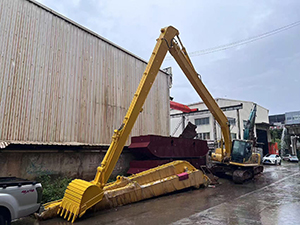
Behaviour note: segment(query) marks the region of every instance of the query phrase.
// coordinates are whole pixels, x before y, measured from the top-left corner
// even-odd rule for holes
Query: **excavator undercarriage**
[[[232,140],[232,148],[230,156],[227,160],[222,159],[225,152],[225,150],[221,148],[217,148],[215,152],[211,156],[213,164],[212,168],[213,173],[218,176],[222,176],[222,174],[229,175],[235,183],[241,183],[252,178],[259,173],[263,172],[263,167],[264,166],[260,165],[261,157],[259,153],[254,153],[253,148],[253,142],[246,140]]]
[[[251,166],[239,166],[230,164],[220,163],[215,163],[212,167],[211,169],[213,173],[217,176],[221,177],[225,175],[231,177],[234,182],[234,183],[241,184],[248,180],[252,179],[254,176],[262,172],[263,172],[263,166],[259,165],[260,166],[255,165]]]

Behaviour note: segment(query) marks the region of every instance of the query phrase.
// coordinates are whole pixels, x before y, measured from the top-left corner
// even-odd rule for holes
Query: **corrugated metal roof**
[[[8,142],[3,141],[1,142],[0,143],[0,149],[3,149],[7,147],[10,143]]]
[[[46,145],[64,146],[89,146],[94,147],[99,146],[106,147],[109,145],[103,144],[90,144],[86,143],[70,142],[51,142],[47,143],[43,142],[27,141],[13,141],[5,142],[7,141],[4,141],[0,142],[0,149],[3,149],[12,144],[15,145],[33,145],[37,146],[41,145],[48,146]]]

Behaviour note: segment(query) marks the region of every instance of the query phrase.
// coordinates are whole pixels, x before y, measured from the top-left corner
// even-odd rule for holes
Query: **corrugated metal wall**
[[[122,122],[146,65],[146,63],[97,35],[54,13],[28,0],[0,0],[0,140],[33,141],[47,143],[60,142],[77,142],[91,144],[110,144],[113,129],[118,128]],[[169,135],[169,99],[168,76],[160,71],[146,102],[144,109],[134,127],[132,135],[149,134]]]

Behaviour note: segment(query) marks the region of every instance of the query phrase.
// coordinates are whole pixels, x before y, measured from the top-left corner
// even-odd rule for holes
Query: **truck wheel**
[[[9,211],[5,208],[0,208],[0,225],[10,225],[11,223],[11,217]]]
[[[4,220],[4,219],[3,215],[0,215],[0,225],[5,225]]]
[[[2,215],[0,215],[0,225],[11,225],[11,223],[10,218],[5,217]]]

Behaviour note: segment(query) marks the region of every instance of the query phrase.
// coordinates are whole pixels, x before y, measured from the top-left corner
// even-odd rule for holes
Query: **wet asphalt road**
[[[288,224],[300,224],[300,173],[299,164],[288,163],[286,162],[279,166],[265,166],[265,172],[254,179],[246,182],[242,185],[233,184],[231,180],[220,179],[221,184],[213,188],[192,189],[153,199],[147,200],[118,208],[84,215],[83,218],[76,220],[76,225],[113,224],[119,225],[130,224],[154,225],[165,224],[185,225],[194,224],[211,224],[215,225],[224,224],[261,224],[265,225]],[[40,222],[31,220],[26,224],[46,225],[70,225],[71,223],[65,221],[61,218],[56,218],[51,220]],[[25,224],[23,220],[21,224]]]

